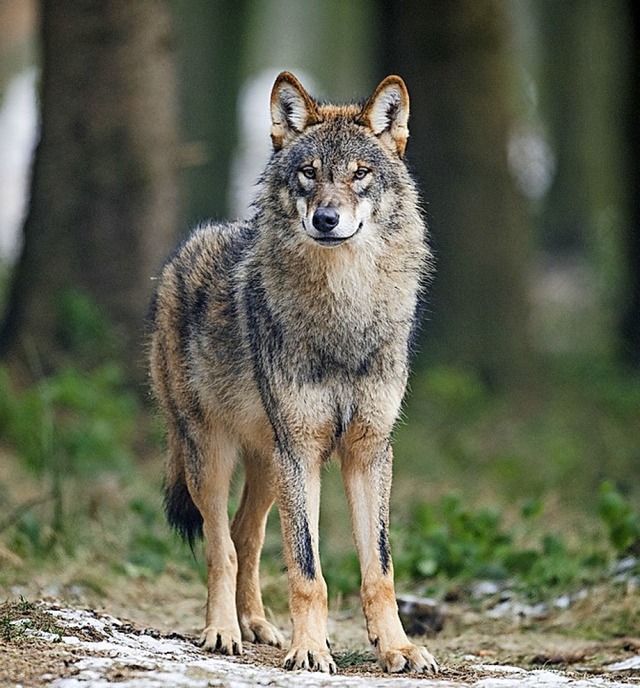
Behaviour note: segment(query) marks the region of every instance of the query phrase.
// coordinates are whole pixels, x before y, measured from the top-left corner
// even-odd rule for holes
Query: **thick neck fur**
[[[258,219],[258,235],[255,267],[259,270],[270,294],[279,294],[271,305],[274,310],[313,313],[322,326],[363,326],[377,318],[404,319],[413,315],[418,291],[429,268],[430,255],[425,240],[422,220],[416,211],[407,211],[393,198],[389,203],[388,226],[381,224],[364,227],[361,235],[336,248],[323,247],[304,234],[297,221],[283,218],[281,210],[263,213]]]

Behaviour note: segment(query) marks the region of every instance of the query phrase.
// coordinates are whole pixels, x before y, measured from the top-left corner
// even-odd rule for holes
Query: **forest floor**
[[[444,616],[443,630],[434,637],[423,639],[442,667],[438,676],[386,675],[380,672],[368,644],[360,610],[345,603],[331,612],[330,634],[339,673],[335,676],[281,670],[285,650],[246,643],[242,657],[226,658],[205,653],[194,644],[202,621],[204,590],[164,574],[154,581],[115,579],[106,599],[77,586],[70,588],[36,580],[11,590],[16,596],[0,605],[0,687],[53,686],[64,688],[112,686],[142,688],[229,686],[376,686],[380,688],[414,686],[497,688],[523,688],[531,686],[566,686],[570,688],[640,686],[640,627],[633,637],[624,636],[595,640],[593,629],[610,624],[613,616],[625,621],[640,608],[640,591],[628,585],[626,589],[597,588],[570,604],[564,601],[555,606],[529,606],[512,599],[505,602],[495,597],[474,608],[467,603],[450,603],[440,609]],[[283,614],[271,617],[286,635],[289,624]]]

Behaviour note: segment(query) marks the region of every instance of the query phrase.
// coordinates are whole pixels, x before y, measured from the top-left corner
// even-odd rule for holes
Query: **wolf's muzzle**
[[[314,228],[320,232],[327,233],[336,228],[340,220],[340,216],[336,209],[331,207],[319,207],[314,213],[312,220]]]

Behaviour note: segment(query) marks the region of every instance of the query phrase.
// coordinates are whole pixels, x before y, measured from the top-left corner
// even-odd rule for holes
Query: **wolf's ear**
[[[278,150],[287,144],[299,134],[303,132],[306,127],[320,121],[316,102],[307,93],[295,76],[288,72],[282,72],[277,77],[271,93],[270,107],[272,124],[271,129],[271,137],[274,149]]]
[[[360,124],[369,127],[385,146],[400,157],[404,156],[408,135],[409,97],[405,82],[398,76],[392,75],[385,78],[379,85],[358,116],[356,121]]]

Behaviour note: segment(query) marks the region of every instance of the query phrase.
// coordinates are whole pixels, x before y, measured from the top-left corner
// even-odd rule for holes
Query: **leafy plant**
[[[76,369],[66,368],[21,393],[11,390],[5,373],[0,371],[0,408],[3,412],[2,430],[28,466],[39,475],[56,470],[77,475],[85,475],[109,469],[121,469],[131,464],[131,445],[138,407],[134,396],[126,391],[120,369],[112,363],[86,373]]]
[[[640,554],[640,514],[634,511],[630,503],[616,488],[612,481],[608,480],[601,483],[598,504],[598,511],[608,530],[609,540],[619,555],[631,554]]]
[[[0,430],[27,466],[37,475],[49,480],[53,511],[51,526],[56,534],[63,530],[65,518],[63,500],[64,483],[69,477],[92,478],[109,470],[129,470],[133,466],[132,446],[138,410],[137,400],[126,390],[121,370],[115,364],[106,364],[89,372],[67,367],[20,393],[12,389],[6,374],[0,369]],[[42,550],[41,523],[29,513],[20,520],[19,529],[36,552]]]
[[[537,520],[542,512],[540,503],[528,502],[522,507],[521,518],[516,525],[506,528],[499,510],[486,508],[470,509],[457,494],[448,494],[442,497],[438,505],[420,504],[414,507],[408,524],[391,532],[397,576],[414,584],[437,581],[449,585],[478,580],[508,581],[512,584],[534,595],[552,589],[567,588],[604,575],[611,553],[589,547],[571,549],[561,536],[543,530]]]
[[[113,328],[110,324],[98,305],[88,294],[78,289],[68,289],[61,292],[56,301],[56,306],[58,318],[58,336],[65,349],[72,355],[75,367],[79,365],[86,369],[93,368],[110,359],[116,358],[118,353],[118,342]]]

